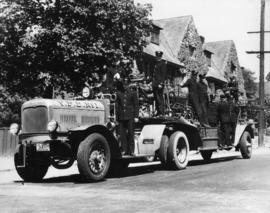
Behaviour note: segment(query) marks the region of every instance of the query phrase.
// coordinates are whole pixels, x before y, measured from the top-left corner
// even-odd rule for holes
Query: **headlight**
[[[50,133],[51,132],[57,131],[56,130],[58,126],[58,124],[55,120],[51,120],[47,125],[47,129]]]
[[[89,87],[84,87],[82,91],[82,96],[85,98],[89,98],[90,96],[90,94],[91,92]]]
[[[113,130],[116,126],[115,122],[108,122],[106,126],[107,126],[107,127],[110,131]]]
[[[19,125],[16,123],[12,123],[14,124],[11,124],[9,131],[11,134],[16,135],[19,133],[20,129]]]

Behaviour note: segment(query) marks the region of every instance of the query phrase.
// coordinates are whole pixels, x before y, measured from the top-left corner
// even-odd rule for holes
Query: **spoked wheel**
[[[102,135],[97,133],[94,133],[90,135],[83,141],[82,141],[78,149],[77,157],[78,167],[79,170],[81,175],[88,181],[94,180],[95,181],[99,181],[103,179],[104,179],[108,172],[108,170],[110,166],[111,154],[109,146],[107,141]]]
[[[240,140],[239,146],[241,153],[241,154],[244,159],[248,159],[251,158],[252,152],[252,141],[250,133],[247,131],[245,131],[242,136]]]
[[[174,169],[185,169],[188,163],[189,159],[189,145],[188,140],[186,136],[183,132],[178,131],[174,133],[173,133],[170,138],[168,150],[168,162],[170,166]]]

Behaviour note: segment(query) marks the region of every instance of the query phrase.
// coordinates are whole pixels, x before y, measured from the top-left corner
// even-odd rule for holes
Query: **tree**
[[[3,126],[9,126],[12,122],[20,123],[20,112],[22,103],[26,100],[24,99],[22,99],[18,94],[14,94],[12,95],[8,92],[4,88],[0,87],[1,91],[0,96],[0,127]]]
[[[269,81],[270,81],[270,71],[266,76],[266,80]]]
[[[93,72],[100,72],[114,61],[126,59],[131,61],[135,56],[141,52],[143,47],[147,44],[144,38],[148,36],[152,27],[151,22],[148,18],[151,9],[151,5],[134,5],[133,0],[93,0],[89,1],[81,0],[5,0],[0,3],[1,7],[0,12],[0,82],[9,93],[14,93],[27,98],[31,98],[39,95],[44,92],[44,88],[54,88],[58,90],[64,90],[68,92],[78,92]]]
[[[256,77],[254,77],[254,75],[255,73],[248,69],[244,67],[241,67],[243,77],[244,81],[244,86],[246,91],[247,97],[248,98],[252,98],[256,92],[257,88],[256,83],[255,84]]]

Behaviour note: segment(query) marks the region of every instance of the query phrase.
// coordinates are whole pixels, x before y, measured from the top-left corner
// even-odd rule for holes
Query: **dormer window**
[[[211,59],[212,53],[210,51],[204,50],[204,54],[206,58],[207,64],[210,68],[211,66]]]
[[[153,28],[151,34],[151,42],[155,44],[159,45],[160,41],[160,37],[159,39],[160,34],[160,30],[161,28],[155,25],[153,25]]]
[[[194,46],[190,45],[189,46],[189,55],[191,58],[194,54],[196,48]]]

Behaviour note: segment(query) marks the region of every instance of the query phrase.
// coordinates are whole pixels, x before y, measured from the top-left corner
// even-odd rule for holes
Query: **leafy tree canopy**
[[[5,0],[0,2],[0,76],[1,84],[6,88],[8,92],[17,93],[28,98],[37,96],[42,90],[42,88],[50,86],[62,90],[69,92],[78,92],[93,72],[100,72],[107,66],[118,60],[128,59],[132,59],[141,52],[146,43],[145,37],[149,35],[151,28],[151,22],[148,18],[151,10],[151,5],[134,5],[133,0],[30,0]]]
[[[244,81],[244,85],[247,95],[247,96],[251,96],[255,94],[256,92],[257,87],[256,86],[256,82],[255,84],[256,77],[254,77],[254,75],[255,73],[250,70],[243,67],[241,67],[242,71],[242,73]],[[250,98],[252,97],[247,97]]]
[[[12,123],[15,122],[20,123],[20,111],[22,103],[26,100],[22,98],[17,94],[12,94],[12,95],[4,88],[0,87],[1,92],[0,95],[0,127],[4,126],[8,126]]]
[[[270,81],[270,71],[266,76],[266,80],[269,81]]]

